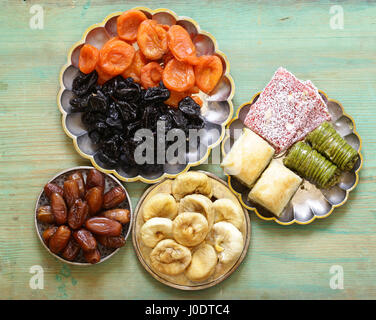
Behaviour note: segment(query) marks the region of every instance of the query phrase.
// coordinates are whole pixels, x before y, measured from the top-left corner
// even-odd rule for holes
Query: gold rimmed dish
[[[289,225],[294,223],[303,224],[308,224],[312,222],[317,218],[324,218],[329,216],[335,208],[345,204],[351,191],[357,186],[359,179],[359,170],[361,169],[363,161],[361,153],[362,140],[356,131],[355,123],[351,116],[346,113],[341,103],[336,100],[329,98],[325,92],[319,91],[327,106],[332,119],[332,123],[337,132],[358,152],[359,158],[351,171],[342,173],[338,184],[331,188],[326,190],[318,188],[308,181],[304,180],[301,186],[292,198],[279,218],[275,216],[267,210],[249,200],[248,196],[250,189],[242,184],[234,177],[227,175],[228,179],[228,184],[231,189],[245,208],[256,213],[258,217],[264,220],[271,220],[283,225]],[[249,101],[240,106],[235,116],[227,126],[226,135],[222,143],[222,155],[225,156],[229,151],[233,143],[240,136],[235,133],[245,127],[243,123],[251,105],[256,102],[260,94],[260,91]],[[279,158],[283,157],[284,153],[274,156]]]
[[[59,78],[60,88],[57,98],[57,103],[62,116],[62,125],[65,132],[72,140],[76,151],[83,157],[89,160],[95,168],[105,173],[113,174],[119,179],[126,182],[141,181],[147,183],[155,183],[165,178],[174,178],[180,173],[187,171],[192,167],[197,166],[205,161],[214,147],[220,144],[225,135],[225,127],[233,115],[233,107],[232,100],[235,89],[234,81],[230,75],[230,64],[226,56],[218,48],[216,39],[209,33],[200,29],[200,25],[191,18],[180,16],[167,9],[159,9],[153,10],[143,7],[132,8],[140,10],[150,18],[167,25],[178,24],[187,30],[197,48],[197,55],[210,54],[216,55],[221,59],[223,67],[223,74],[216,88],[208,96],[202,92],[198,94],[203,102],[201,112],[206,121],[204,129],[206,133],[197,151],[186,153],[186,163],[180,164],[165,164],[162,169],[155,172],[142,171],[136,172],[119,167],[111,168],[102,163],[97,154],[97,146],[92,143],[81,120],[81,113],[72,113],[69,101],[73,97],[72,88],[73,79],[78,73],[78,59],[81,48],[86,42],[99,48],[109,39],[116,35],[116,19],[123,12],[116,12],[109,15],[101,22],[91,26],[85,31],[81,39],[69,51],[66,64],[62,67]]]

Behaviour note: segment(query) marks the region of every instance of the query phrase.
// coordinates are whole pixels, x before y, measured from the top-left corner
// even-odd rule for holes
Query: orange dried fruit
[[[139,27],[137,34],[137,42],[140,49],[146,58],[150,60],[156,60],[161,59],[168,49],[167,40],[167,33],[163,26],[158,24],[156,21],[149,19],[142,22]]]
[[[188,32],[182,26],[178,25],[174,25],[169,28],[167,35],[168,37],[168,46],[170,50],[174,56],[177,60],[182,61],[189,62],[186,58],[192,57],[196,57],[196,48],[192,41],[192,40]]]
[[[194,68],[194,72],[196,81],[196,85],[200,88],[199,89],[208,94],[215,88],[222,75],[223,69],[222,62],[220,58],[214,55],[209,56],[199,56],[199,62]]]
[[[151,62],[142,67],[141,70],[141,77],[140,75],[142,87],[146,88],[158,86],[159,82],[162,80],[163,68],[156,62]]]
[[[180,61],[176,59],[171,59],[167,64],[164,69],[162,77],[164,85],[170,90],[179,92],[183,92],[188,90],[194,86],[195,82],[195,75],[192,66],[184,62]]]
[[[100,69],[109,75],[115,76],[122,73],[123,71],[131,65],[135,52],[134,47],[123,41],[119,40],[110,40],[103,46],[99,52],[99,63]]]
[[[137,50],[131,64],[122,74],[124,78],[132,77],[134,81],[140,83],[141,79],[141,70],[148,62],[140,50]]]
[[[78,64],[80,71],[86,74],[88,74],[95,70],[99,57],[99,50],[95,47],[89,44],[85,44],[81,49],[80,51],[79,60],[79,64]]]
[[[138,10],[129,10],[124,12],[118,17],[117,22],[117,32],[120,38],[126,41],[134,42],[137,38],[137,31],[140,24],[147,19],[146,15],[142,12]]]

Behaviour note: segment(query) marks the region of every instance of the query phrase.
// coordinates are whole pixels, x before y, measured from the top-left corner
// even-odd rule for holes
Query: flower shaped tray
[[[299,224],[308,224],[315,220],[315,218],[324,218],[330,215],[336,207],[343,205],[347,200],[349,194],[357,185],[359,178],[358,173],[362,165],[363,161],[360,151],[362,142],[360,137],[355,130],[355,124],[351,116],[345,113],[341,104],[337,101],[329,98],[324,92],[320,91],[322,97],[326,103],[332,118],[332,123],[337,131],[359,154],[359,159],[352,170],[349,172],[342,172],[339,183],[333,187],[327,190],[319,189],[309,182],[305,180],[284,210],[281,217],[277,218],[272,213],[256,204],[249,201],[247,197],[250,190],[233,177],[228,175],[228,183],[230,188],[238,197],[243,206],[249,210],[255,212],[262,220],[273,220],[282,225],[288,225],[295,222]],[[233,143],[239,136],[240,130],[233,130],[244,128],[243,122],[252,104],[257,101],[260,93],[257,93],[251,101],[240,106],[234,119],[229,123],[225,138],[222,144],[222,153],[224,157],[229,151]],[[283,153],[275,157],[283,157]]]
[[[74,147],[81,156],[90,160],[93,166],[102,172],[114,174],[119,179],[126,182],[141,181],[147,183],[154,183],[166,178],[172,178],[194,166],[198,166],[206,160],[214,147],[220,144],[225,135],[225,127],[232,117],[233,109],[232,99],[235,89],[234,82],[230,74],[230,63],[224,54],[218,50],[217,42],[211,34],[201,30],[198,24],[190,18],[177,16],[174,12],[167,9],[159,9],[153,10],[143,7],[133,8],[141,10],[150,18],[167,25],[179,24],[187,30],[196,46],[198,56],[215,54],[221,59],[223,66],[223,75],[215,89],[208,96],[201,91],[199,95],[203,102],[201,112],[206,121],[205,128],[205,134],[197,151],[186,153],[186,164],[166,164],[160,172],[151,173],[147,171],[129,172],[120,167],[110,168],[99,160],[97,154],[97,146],[92,143],[81,120],[81,113],[72,113],[69,101],[73,97],[72,88],[72,82],[78,72],[78,61],[81,48],[86,42],[100,49],[105,42],[112,37],[117,35],[116,28],[117,17],[123,12],[116,12],[109,15],[100,23],[93,25],[86,30],[82,38],[69,51],[66,63],[60,71],[60,88],[57,98],[57,103],[62,116],[62,123],[64,131],[73,141]]]

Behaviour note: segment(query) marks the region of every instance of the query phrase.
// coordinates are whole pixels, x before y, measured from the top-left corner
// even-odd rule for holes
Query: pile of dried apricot
[[[114,249],[125,245],[125,239],[122,233],[124,224],[130,223],[130,211],[126,209],[116,208],[126,200],[125,191],[120,187],[114,187],[105,193],[105,180],[103,174],[93,168],[88,173],[85,181],[82,172],[77,171],[69,175],[62,186],[52,183],[45,184],[44,193],[49,200],[50,205],[40,206],[37,211],[37,218],[39,222],[50,225],[42,233],[42,238],[52,253],[57,254],[69,261],[75,261],[82,249],[85,260],[90,264],[98,263],[101,259],[101,254],[98,248],[97,241],[104,247]]]
[[[134,81],[140,83],[145,89],[157,86],[162,81],[171,92],[170,97],[165,103],[174,107],[178,107],[178,102],[187,96],[191,96],[201,106],[202,100],[197,96],[192,96],[201,90],[208,95],[216,86],[222,76],[223,68],[221,59],[215,55],[209,55],[197,56],[195,45],[186,29],[176,24],[171,26],[160,24],[155,20],[150,19],[140,10],[129,10],[117,17],[117,36],[107,41],[100,50],[89,44],[84,44],[80,51],[79,62],[79,70],[88,75],[95,70],[98,74],[98,83],[102,84],[116,76],[121,75],[125,78],[132,77]]]

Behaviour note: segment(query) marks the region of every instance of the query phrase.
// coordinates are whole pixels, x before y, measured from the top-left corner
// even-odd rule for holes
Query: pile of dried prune
[[[98,74],[94,71],[89,74],[79,73],[73,82],[72,90],[75,96],[70,101],[72,112],[82,112],[82,121],[86,127],[91,141],[98,146],[98,157],[105,165],[111,168],[120,167],[126,170],[130,168],[138,170],[142,167],[143,171],[148,170],[152,172],[160,170],[163,164],[157,164],[157,122],[164,122],[165,133],[170,130],[175,129],[182,130],[188,138],[189,129],[200,129],[204,127],[205,121],[200,112],[200,107],[192,98],[187,97],[180,101],[178,108],[170,107],[164,103],[170,96],[170,92],[161,81],[158,87],[143,88],[131,78],[124,79],[121,75],[113,78],[102,85],[97,84]],[[153,135],[154,151],[154,163],[137,164],[134,154],[135,149],[146,140],[134,134],[138,129],[150,129]],[[164,133],[165,150],[176,141],[166,141]]]
[[[43,240],[52,253],[56,254],[69,261],[76,261],[81,251],[86,261],[92,264],[98,263],[101,259],[98,243],[106,248],[115,249],[124,246],[126,240],[122,234],[123,226],[130,222],[130,210],[117,207],[126,200],[126,194],[122,187],[116,186],[105,192],[105,179],[102,173],[94,169],[87,172],[86,181],[81,171],[74,172],[67,177],[62,185],[47,183],[44,188],[44,195],[49,199],[49,205],[40,206],[37,211],[37,218],[39,222],[48,225],[42,233]]]

